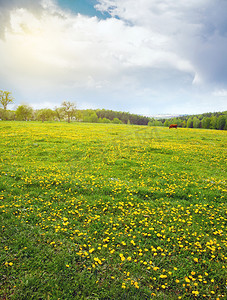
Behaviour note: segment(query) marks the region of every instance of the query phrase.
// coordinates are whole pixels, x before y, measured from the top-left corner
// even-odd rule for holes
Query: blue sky
[[[97,6],[98,2],[94,0],[57,0],[58,5],[63,8],[71,10],[74,13],[78,13],[89,16],[96,16],[101,19],[105,19],[110,16],[110,15],[104,12],[102,13],[94,8],[96,4]]]
[[[227,110],[227,0],[193,0],[187,1],[175,0],[56,0],[0,0],[0,89],[11,91],[15,100],[11,109],[24,102],[36,108],[59,106],[64,100],[76,102],[78,108],[104,108],[147,115],[164,114],[188,114]]]

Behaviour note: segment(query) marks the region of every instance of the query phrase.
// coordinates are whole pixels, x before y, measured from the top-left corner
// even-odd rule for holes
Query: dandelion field
[[[226,299],[226,162],[227,133],[223,131],[188,129],[184,128],[174,129],[140,126],[110,124],[9,122],[1,121],[0,126],[0,269],[0,299]]]

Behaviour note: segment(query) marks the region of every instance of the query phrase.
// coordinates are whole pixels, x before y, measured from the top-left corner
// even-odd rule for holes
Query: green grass
[[[226,154],[227,136],[226,132],[209,130],[156,128],[141,126],[102,124],[12,122],[0,122],[0,248],[0,298],[5,299],[196,299],[223,299],[226,295]]]

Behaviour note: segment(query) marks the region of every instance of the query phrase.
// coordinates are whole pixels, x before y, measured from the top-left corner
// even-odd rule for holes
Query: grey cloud
[[[226,85],[227,79],[227,55],[226,57],[227,49],[227,2],[222,0],[212,1],[212,3],[203,9],[205,10],[199,13],[200,19],[198,20],[201,25],[200,30],[198,30],[196,34],[190,37],[190,41],[192,42],[190,49],[182,48],[182,50],[186,52],[188,56],[193,63],[204,80],[206,82],[209,84],[219,85],[221,86]],[[187,37],[181,37],[183,42],[189,37],[185,36]]]
[[[226,86],[227,76],[227,0],[192,0],[188,1],[176,0],[165,0],[161,1],[153,0],[142,0],[138,2],[138,0],[98,0],[99,4],[95,7],[103,11],[107,10],[114,16],[118,17],[137,26],[138,25],[149,30],[151,35],[156,32],[169,38],[170,42],[167,46],[167,49],[173,52],[183,59],[190,62],[194,69],[195,76],[199,76],[201,80],[204,84],[209,84]]]

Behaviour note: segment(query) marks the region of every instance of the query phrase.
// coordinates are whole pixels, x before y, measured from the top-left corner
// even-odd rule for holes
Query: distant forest
[[[207,113],[195,115],[186,115],[168,119],[157,119],[126,112],[117,111],[101,109],[94,110],[90,109],[83,110],[75,109],[70,116],[70,121],[86,122],[91,123],[104,123],[127,124],[157,126],[165,126],[167,127],[171,124],[176,124],[180,127],[187,128],[199,128],[210,129],[227,130],[227,111],[221,112]],[[30,120],[37,121],[68,121],[68,113],[61,108],[49,109],[45,109],[33,110],[29,105],[20,105],[15,111],[11,110],[5,110],[0,107],[0,120],[11,120],[26,121]]]
[[[168,126],[171,124],[176,124],[180,127],[189,128],[199,128],[210,129],[227,130],[227,111],[222,111],[224,112],[215,112],[211,113],[211,112],[207,113],[192,115],[186,115],[180,116],[176,118],[166,119],[153,120],[148,124],[152,126],[156,123],[159,123],[159,126]]]
[[[0,104],[2,108],[0,106],[0,120],[29,121],[64,121],[73,122],[71,121],[94,123],[103,123],[126,124],[157,126],[165,126],[167,127],[171,124],[176,124],[180,127],[187,128],[199,128],[210,129],[227,130],[227,111],[221,112],[206,113],[194,115],[185,115],[169,119],[157,119],[140,115],[125,112],[102,109],[94,109],[96,110],[89,109],[81,110],[77,109],[75,103],[64,101],[60,107],[56,107],[52,110],[47,108],[35,110],[28,105],[19,105],[16,110],[8,110],[7,105],[14,102],[10,92],[4,91],[0,91]]]

